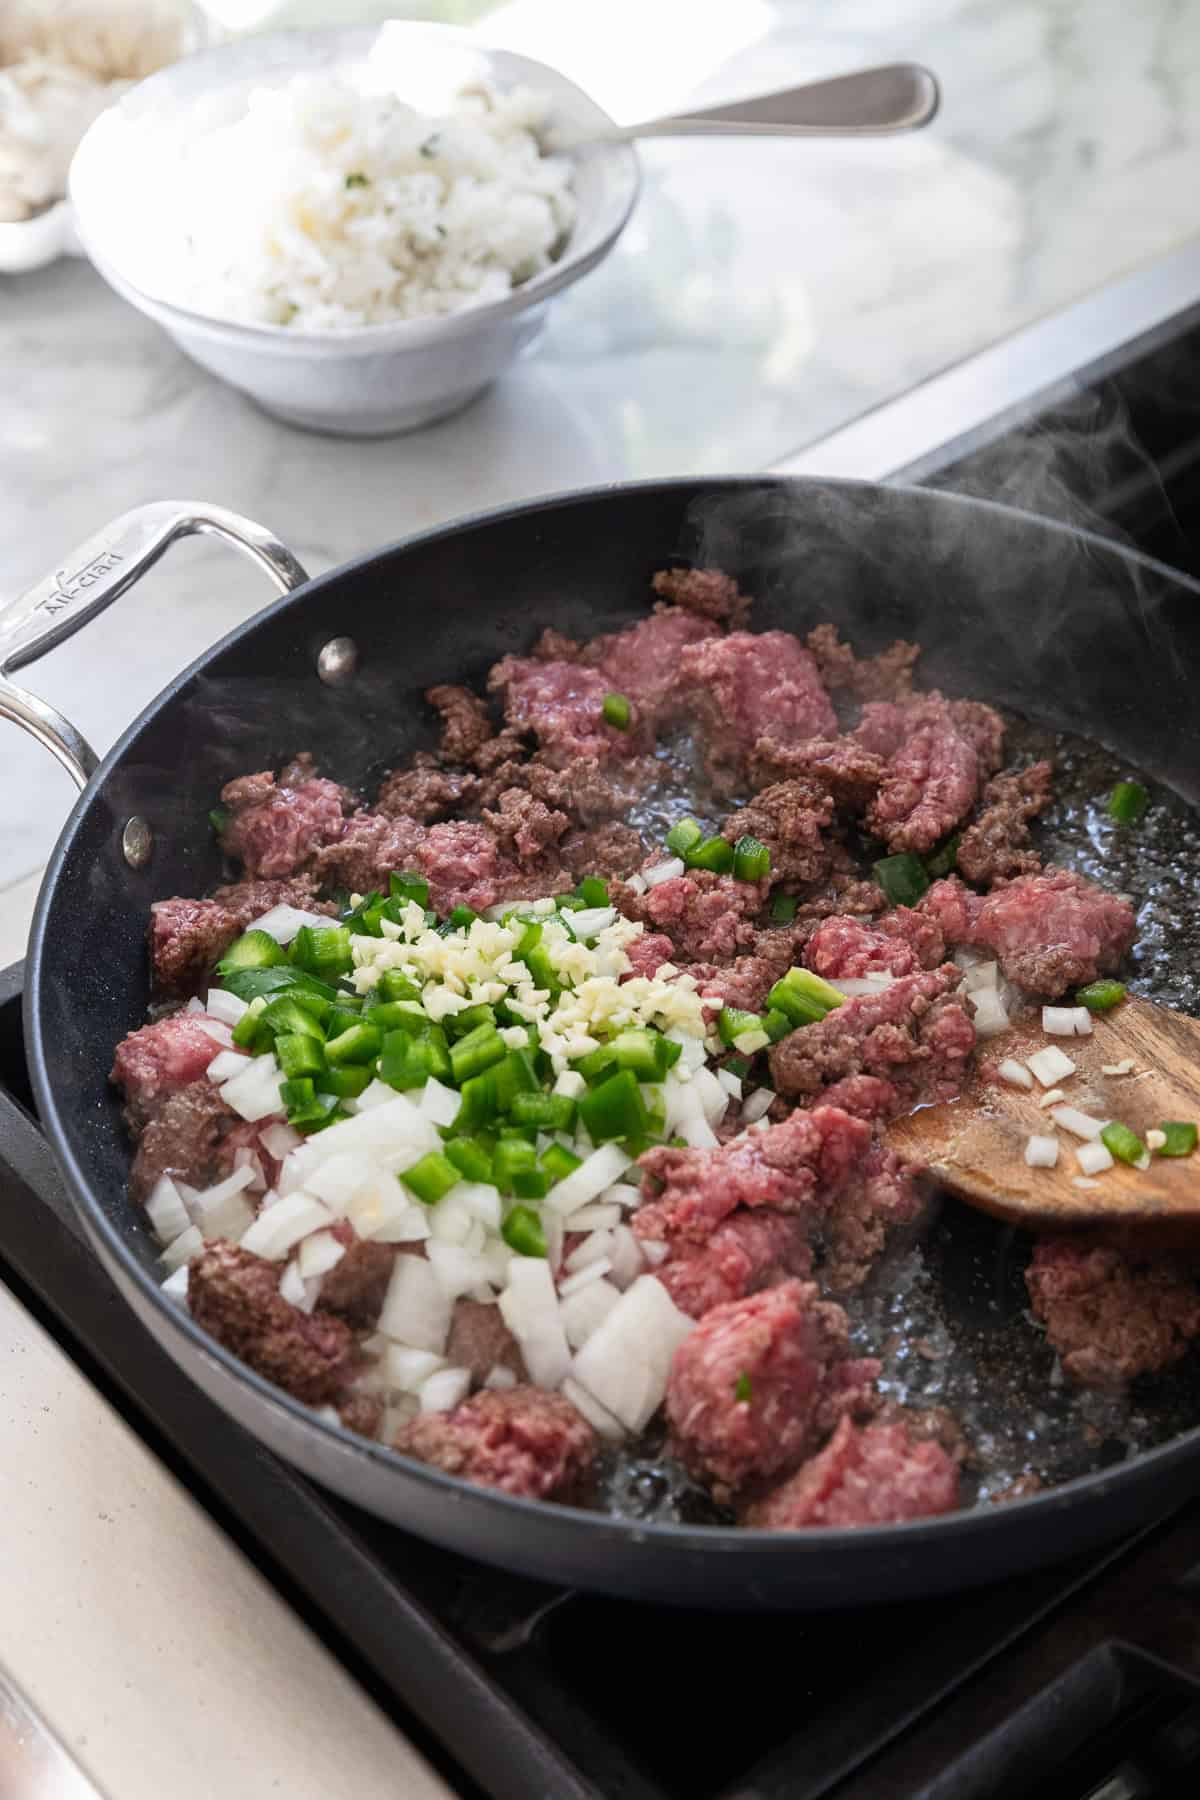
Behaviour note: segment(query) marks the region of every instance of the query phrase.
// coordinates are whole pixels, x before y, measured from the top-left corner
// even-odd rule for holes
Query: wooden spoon
[[[886,1142],[901,1155],[925,1164],[932,1179],[971,1205],[1033,1232],[1101,1228],[1104,1237],[1141,1246],[1200,1243],[1200,1150],[1188,1158],[1155,1157],[1144,1171],[1118,1161],[1086,1187],[1075,1184],[1084,1175],[1075,1158],[1082,1141],[1055,1123],[1039,1102],[1047,1091],[1038,1082],[1030,1092],[984,1074],[1008,1056],[1020,1061],[1051,1044],[1061,1048],[1076,1064],[1077,1072],[1060,1081],[1062,1103],[1104,1120],[1118,1120],[1142,1137],[1165,1120],[1200,1121],[1200,1022],[1144,1000],[1129,997],[1109,1013],[1094,1015],[1092,1035],[1080,1038],[1049,1037],[1042,1029],[1040,1007],[980,1047],[976,1070],[966,1091],[954,1101],[924,1108],[889,1125]],[[1059,1159],[1056,1168],[1032,1168],[1024,1161],[1027,1139],[1035,1133],[1059,1138]],[[1130,1060],[1132,1072],[1115,1076],[1102,1071]]]

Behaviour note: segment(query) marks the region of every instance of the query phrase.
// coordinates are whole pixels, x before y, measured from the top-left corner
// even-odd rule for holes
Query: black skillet
[[[982,502],[927,492],[844,483],[743,480],[667,482],[612,488],[507,509],[390,546],[313,581],[267,533],[217,509],[162,504],[128,515],[74,554],[60,573],[0,615],[0,676],[32,660],[114,598],[179,534],[212,530],[250,550],[288,593],[177,676],[99,765],[65,719],[2,680],[0,713],[36,732],[84,788],[51,858],[33,928],[25,996],[29,1055],[41,1118],[94,1249],[140,1320],[186,1372],[265,1444],[329,1487],[394,1524],[460,1551],[552,1581],[704,1607],[828,1607],[938,1591],[996,1579],[1124,1533],[1200,1487],[1200,1430],[1027,1500],[892,1527],[788,1534],[652,1523],[513,1499],[449,1478],[321,1421],[206,1338],[160,1290],[155,1244],[126,1192],[130,1150],[107,1078],[114,1044],[143,1018],[148,999],[145,928],[152,899],[205,892],[221,875],[205,815],[225,780],[310,748],[330,775],[367,789],[390,762],[431,740],[421,690],[446,678],[478,682],[498,655],[527,645],[547,623],[578,637],[617,626],[644,612],[649,573],[675,558],[726,568],[756,597],[755,626],[799,629],[830,617],[866,652],[902,634],[924,643],[923,679],[1099,740],[1194,803],[1200,796],[1200,585],[1098,538]]]

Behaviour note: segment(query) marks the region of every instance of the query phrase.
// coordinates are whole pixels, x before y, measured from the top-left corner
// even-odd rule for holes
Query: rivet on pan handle
[[[308,574],[290,551],[266,529],[226,509],[204,503],[158,501],[127,512],[88,539],[65,559],[63,565],[0,611],[0,716],[21,726],[55,755],[82,790],[99,761],[81,734],[57,710],[7,679],[12,672],[34,661],[92,619],[144,574],[175,539],[195,534],[215,534],[256,561],[284,593],[305,584]]]

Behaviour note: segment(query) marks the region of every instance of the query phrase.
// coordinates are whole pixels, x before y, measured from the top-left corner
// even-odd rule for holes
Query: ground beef
[[[745,625],[752,603],[749,597],[742,594],[732,578],[717,570],[677,567],[657,572],[652,578],[653,591],[662,599],[702,617],[723,623],[734,629],[740,629]]]
[[[340,1399],[337,1408],[341,1424],[347,1429],[368,1438],[376,1438],[384,1415],[384,1404],[377,1396],[365,1393],[352,1393]]]
[[[849,1183],[866,1154],[872,1137],[868,1125],[833,1108],[819,1107],[811,1111],[796,1110],[784,1121],[713,1150],[656,1146],[640,1157],[645,1203],[633,1217],[636,1234],[674,1244],[681,1241],[705,1242],[718,1224],[739,1207],[764,1208],[817,1218]]]
[[[1009,771],[992,778],[983,791],[979,816],[962,834],[957,851],[956,866],[966,880],[981,886],[990,886],[995,881],[1039,871],[1042,859],[1030,848],[1029,822],[1043,811],[1051,799],[1052,766],[1044,760],[1019,771]]]
[[[961,971],[950,963],[937,970],[901,977],[878,994],[847,1000],[823,1019],[789,1034],[772,1047],[769,1057],[773,1086],[786,1096],[816,1096],[825,1084],[858,1074],[876,1075],[893,1083],[904,1106],[952,1098],[961,1086],[966,1063],[974,1048],[975,1032],[963,998],[953,992],[961,979]]]
[[[836,914],[819,923],[805,944],[802,959],[807,968],[829,980],[859,979],[874,971],[900,976],[940,965],[945,955],[945,943],[933,919],[914,909],[898,906],[867,925],[860,918]]]
[[[109,1079],[123,1088],[129,1116],[136,1123],[150,1118],[171,1094],[201,1079],[221,1048],[202,1023],[207,1015],[178,1013],[142,1027],[126,1036],[117,1047]]]
[[[912,1224],[920,1215],[923,1206],[916,1185],[916,1169],[876,1143],[867,1154],[857,1175],[831,1207],[821,1229],[826,1254],[821,1277],[832,1292],[845,1293],[860,1286],[885,1248],[891,1229]]]
[[[914,1441],[902,1424],[870,1424],[863,1428],[844,1417],[827,1446],[786,1481],[747,1508],[740,1519],[744,1526],[766,1529],[798,1529],[808,1527],[858,1527],[936,1515],[956,1509],[959,1502],[959,1475],[956,1463],[938,1442],[927,1439]]]
[[[230,1171],[232,1156],[225,1148],[226,1137],[236,1128],[237,1116],[220,1097],[215,1085],[203,1076],[161,1097],[140,1135],[129,1180],[134,1197],[144,1200],[165,1173],[200,1189],[208,1186]]]
[[[568,833],[557,848],[571,876],[577,880],[586,875],[598,876],[603,879],[625,878],[636,870],[645,858],[645,847],[639,833],[629,826],[615,821]]]
[[[538,861],[548,849],[555,847],[571,823],[566,813],[550,808],[521,787],[504,790],[499,799],[499,810],[484,810],[483,819],[494,833],[501,853],[523,866]]]
[[[890,1081],[871,1075],[857,1074],[843,1078],[825,1089],[822,1095],[823,1104],[837,1107],[859,1119],[885,1121],[900,1111],[900,1097],[896,1088]]]
[[[487,702],[466,687],[452,684],[441,684],[428,689],[424,698],[441,716],[440,754],[448,764],[469,764],[494,735]]]
[[[652,978],[663,964],[672,963],[674,948],[669,938],[662,934],[644,933],[625,946],[625,953],[631,965],[630,972],[620,978],[626,980],[638,977]]]
[[[677,696],[704,740],[709,771],[715,781],[726,784],[739,775],[760,738],[786,742],[815,737],[829,738],[837,733],[837,720],[811,655],[795,636],[781,630],[757,634],[737,632],[686,647],[679,656]]]
[[[831,1365],[845,1358],[848,1338],[846,1317],[839,1306],[819,1300],[816,1284],[793,1280],[708,1310],[673,1355],[665,1404],[674,1452],[693,1473],[715,1483],[718,1496],[796,1465],[813,1442],[821,1399]]]
[[[1081,1386],[1118,1389],[1140,1375],[1161,1371],[1181,1359],[1200,1330],[1200,1291],[1191,1275],[1167,1258],[1137,1264],[1113,1249],[1078,1238],[1046,1238],[1037,1243],[1025,1277],[1033,1311],[1045,1326],[1047,1338],[1060,1357],[1065,1373]]]
[[[210,1242],[189,1267],[188,1306],[196,1323],[257,1372],[310,1406],[330,1401],[350,1382],[358,1352],[349,1326],[319,1308],[309,1316],[290,1304],[277,1291],[282,1267],[224,1241]]]
[[[749,771],[751,783],[756,788],[786,779],[809,777],[831,795],[838,808],[856,817],[865,812],[882,782],[887,760],[864,747],[852,735],[833,738],[816,738],[798,743],[761,738],[756,741],[750,758]]]
[[[509,1390],[486,1390],[476,1394],[451,1411],[421,1415],[402,1428],[394,1441],[395,1448],[448,1473],[520,1497],[566,1501],[580,1498],[599,1446],[592,1428],[561,1395],[531,1386],[520,1386]]]
[[[865,748],[886,758],[892,758],[912,736],[930,726],[952,729],[972,746],[976,752],[980,781],[994,774],[1001,766],[1005,728],[1001,717],[994,709],[981,702],[958,700],[947,701],[938,691],[934,690],[895,703],[884,701],[867,703],[853,736]]]
[[[643,754],[649,747],[649,733],[634,719],[626,731],[605,723],[602,710],[605,695],[613,689],[609,678],[598,670],[578,662],[552,661],[508,656],[495,666],[489,676],[489,688],[503,693],[506,720],[519,730],[535,732],[546,760],[563,768],[579,756],[601,761]]]
[[[697,959],[728,958],[754,941],[755,931],[749,919],[761,909],[769,890],[769,882],[748,882],[698,869],[660,882],[639,897],[624,888],[618,902],[623,913],[667,934],[682,957]]]
[[[349,1225],[342,1225],[337,1235],[350,1239],[345,1254],[323,1277],[319,1298],[322,1308],[338,1316],[358,1330],[374,1330],[381,1312],[399,1247],[395,1244],[359,1239]]]
[[[519,1345],[505,1323],[498,1306],[461,1298],[455,1304],[445,1355],[448,1365],[469,1369],[475,1386],[482,1384],[493,1368],[499,1366],[509,1370],[521,1382],[528,1381],[528,1377]]]
[[[504,790],[520,787],[553,809],[563,811],[585,828],[610,820],[634,806],[642,788],[651,777],[653,765],[641,758],[604,767],[594,758],[576,757],[564,768],[556,767],[539,752],[527,760],[504,759],[496,764],[484,779],[479,796],[481,806],[496,807]]]
[[[888,762],[883,780],[865,817],[869,830],[885,840],[892,852],[927,852],[968,814],[979,790],[979,759],[972,741],[947,719],[925,723],[909,735]]]
[[[811,1271],[812,1259],[805,1223],[794,1215],[761,1210],[742,1209],[727,1217],[704,1243],[677,1242],[667,1260],[656,1265],[653,1272],[681,1310],[698,1319],[713,1306],[737,1299],[793,1276],[805,1276]],[[633,1226],[636,1234],[639,1214],[633,1215]]]
[[[250,876],[287,877],[307,862],[317,850],[340,839],[345,815],[354,804],[350,793],[335,782],[312,775],[312,759],[302,756],[282,772],[278,782],[268,771],[240,778],[225,785],[220,798],[230,814],[220,835],[224,853],[241,861]]]
[[[446,915],[457,905],[465,905],[480,913],[499,899],[506,880],[515,871],[503,867],[497,852],[496,839],[485,825],[466,822],[449,822],[432,826],[416,854],[416,868],[429,882],[429,905],[440,914]]]
[[[911,694],[914,666],[920,655],[920,646],[898,639],[886,650],[873,658],[859,659],[850,646],[841,643],[836,624],[823,623],[809,632],[806,642],[816,660],[823,681],[830,691],[847,691],[863,701],[897,700]]]
[[[697,982],[702,998],[733,1008],[759,1013],[765,1010],[769,991],[791,963],[791,940],[785,935],[779,947],[779,954],[755,954],[740,956],[726,967],[698,964],[689,965],[688,972]]]
[[[200,985],[222,953],[239,934],[240,928],[234,915],[218,901],[174,897],[153,904],[151,908],[150,949],[153,976],[156,987],[167,993],[188,993]]]
[[[389,817],[411,818],[422,824],[430,824],[473,806],[478,800],[482,785],[480,778],[468,772],[443,768],[429,752],[417,752],[408,769],[397,769],[387,776],[380,788],[375,809]]]
[[[692,612],[669,606],[660,606],[648,617],[618,633],[596,640],[585,655],[601,672],[608,691],[618,692],[634,702],[643,718],[652,720],[673,698],[680,654],[687,645],[696,644],[716,635],[716,628]]]
[[[314,871],[323,885],[341,887],[360,894],[387,889],[389,872],[415,871],[417,851],[427,836],[426,827],[409,817],[393,818],[371,811],[360,811],[347,820],[341,839],[318,852],[314,861]]]
[[[993,950],[1006,977],[1029,991],[1052,998],[1116,969],[1133,942],[1135,914],[1128,900],[1107,893],[1078,873],[1048,868],[1043,874],[1021,876],[996,887],[984,897],[973,893],[954,877],[935,883],[921,900],[921,910],[938,923],[948,943]]]
[[[814,882],[822,879],[830,872],[831,858],[823,833],[833,820],[833,800],[819,782],[805,776],[773,784],[723,822],[722,835],[733,844],[744,835],[754,836],[767,846],[771,855],[771,881]]]
[[[275,880],[247,879],[217,888],[212,897],[234,915],[241,931],[275,907],[284,905],[328,915],[334,914],[337,909],[334,903],[318,899],[319,883],[311,872],[303,871],[288,878]]]

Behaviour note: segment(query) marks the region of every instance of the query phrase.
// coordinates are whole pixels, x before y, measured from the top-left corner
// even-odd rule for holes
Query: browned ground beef
[[[751,801],[724,821],[721,832],[731,844],[747,834],[763,842],[770,851],[772,880],[783,882],[816,882],[830,871],[831,856],[823,834],[833,821],[833,800],[816,779],[799,777],[771,785],[758,793]]]
[[[402,1428],[395,1438],[395,1448],[451,1474],[522,1497],[564,1500],[580,1499],[596,1456],[597,1442],[593,1430],[575,1409],[558,1394],[531,1386],[519,1386],[511,1390],[479,1392],[450,1412],[421,1415]]]
[[[907,1106],[952,1097],[960,1089],[967,1060],[974,1050],[975,1032],[964,999],[955,992],[962,973],[950,963],[939,969],[901,977],[878,994],[849,999],[818,1022],[791,1033],[772,1047],[769,1057],[773,1083],[777,1091],[790,1097],[816,1096],[825,1084],[858,1074],[876,1075],[891,1082]]]
[[[504,790],[500,796],[498,810],[484,809],[483,820],[494,832],[500,853],[521,864],[536,862],[547,850],[556,847],[571,823],[567,813],[551,809],[542,801],[520,788]]]
[[[357,1354],[356,1340],[348,1325],[320,1309],[308,1316],[281,1297],[277,1289],[282,1267],[226,1242],[210,1242],[189,1267],[188,1304],[195,1322],[259,1373],[309,1405],[317,1405],[335,1398],[352,1377]]]
[[[1200,1293],[1192,1272],[1173,1257],[1135,1263],[1114,1249],[1080,1238],[1050,1238],[1039,1241],[1025,1276],[1033,1311],[1045,1326],[1047,1338],[1061,1358],[1065,1374],[1082,1386],[1118,1389],[1140,1375],[1164,1370],[1183,1356],[1200,1331]]]
[[[940,931],[928,916],[906,907],[897,907],[868,924],[850,915],[833,915],[819,923],[806,942],[802,960],[807,968],[831,981],[861,978],[874,971],[898,976],[941,965],[946,950]]]
[[[914,1223],[922,1209],[913,1169],[881,1145],[873,1143],[856,1178],[832,1205],[823,1223],[822,1235],[826,1252],[821,1274],[830,1291],[841,1294],[861,1286],[884,1249],[891,1229]]]
[[[1030,847],[1029,823],[1050,804],[1052,768],[1045,760],[1021,770],[1008,771],[995,776],[983,790],[978,817],[963,831],[957,851],[956,867],[967,881],[986,887],[998,880],[1035,872],[1041,868],[1041,859]]]
[[[975,895],[954,877],[935,883],[921,900],[920,909],[937,922],[949,945],[968,945],[996,952],[1003,973],[1018,985],[1050,999],[1116,969],[1132,943],[1136,920],[1129,900],[1107,893],[1076,872],[1048,869],[1042,874],[1022,876],[1000,885],[985,896]]]
[[[857,817],[866,811],[881,784],[886,766],[885,758],[866,748],[852,735],[793,742],[762,737],[755,741],[749,764],[750,779],[755,787],[795,777],[809,777],[830,793],[839,809]]]
[[[653,590],[661,598],[706,618],[725,624],[737,630],[744,625],[751,606],[751,600],[741,593],[733,579],[718,570],[675,567],[657,572],[652,579]]]
[[[633,827],[615,821],[567,833],[557,848],[570,875],[577,880],[589,874],[605,879],[629,877],[645,859],[645,846],[640,835]]]
[[[469,1369],[475,1386],[481,1385],[493,1369],[499,1367],[509,1370],[522,1383],[528,1379],[519,1345],[508,1328],[497,1306],[462,1298],[455,1303],[445,1354],[449,1366]]]
[[[429,824],[470,809],[479,799],[482,788],[481,778],[469,772],[443,768],[430,753],[417,752],[409,769],[393,771],[381,785],[375,809],[388,816],[414,819],[423,824]]]
[[[210,900],[194,900],[179,896],[154,903],[151,908],[151,964],[156,985],[165,993],[188,993],[201,986],[217,960],[234,938],[260,917],[279,905],[290,905],[303,910],[331,913],[336,910],[331,903],[317,899],[317,885],[309,874],[302,874],[281,880],[248,880],[218,888]]]
[[[440,752],[445,761],[454,764],[471,763],[479,750],[493,738],[493,727],[487,702],[464,686],[442,683],[427,690],[425,699],[442,717]]]
[[[201,1189],[213,1183],[223,1172],[222,1142],[239,1120],[221,1098],[215,1085],[202,1076],[166,1096],[141,1130],[130,1176],[131,1188],[136,1198],[145,1199],[162,1176],[169,1175]]]
[[[323,1278],[320,1297],[323,1308],[339,1316],[355,1329],[371,1331],[376,1327],[400,1246],[355,1238],[351,1226],[343,1226],[344,1235],[351,1240],[344,1255]]]
[[[110,1079],[123,1089],[129,1114],[139,1121],[150,1117],[171,1094],[199,1080],[220,1049],[203,1026],[200,1015],[179,1013],[161,1019],[127,1035],[117,1047]]]

